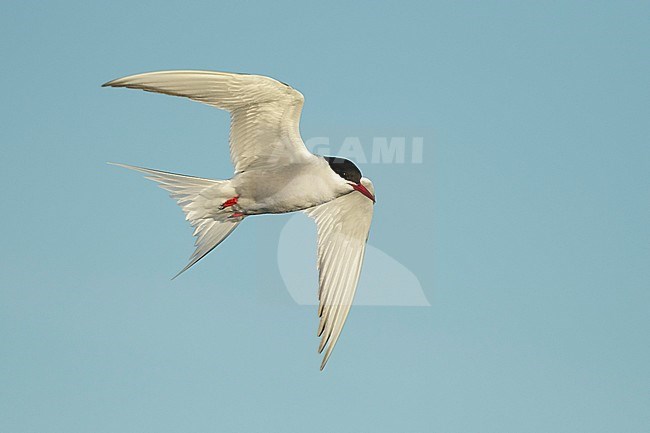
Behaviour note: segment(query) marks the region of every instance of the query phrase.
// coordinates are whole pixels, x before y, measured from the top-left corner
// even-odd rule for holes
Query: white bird
[[[346,159],[315,155],[306,149],[299,132],[299,122],[304,99],[302,94],[288,85],[264,76],[205,71],[163,71],[133,75],[107,82],[103,86],[131,88],[184,97],[230,112],[230,156],[235,168],[234,176],[227,180],[211,180],[120,164],[116,165],[139,171],[168,191],[181,207],[194,230],[196,248],[188,263],[177,276],[192,266],[223,241],[247,216],[303,211],[316,221],[318,235],[319,303],[318,313],[320,318],[318,334],[321,338],[319,352],[326,350],[320,368],[324,368],[339,337],[351,307],[359,278],[372,217],[375,198],[372,182],[363,176],[354,163]]]

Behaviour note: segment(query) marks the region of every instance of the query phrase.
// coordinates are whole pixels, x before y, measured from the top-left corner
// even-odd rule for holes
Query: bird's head
[[[331,169],[346,182],[351,189],[350,191],[358,191],[375,203],[374,188],[370,180],[362,176],[361,172],[353,162],[345,158],[324,156]]]

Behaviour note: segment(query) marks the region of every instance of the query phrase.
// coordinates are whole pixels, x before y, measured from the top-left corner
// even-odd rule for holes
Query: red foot
[[[244,214],[239,212],[235,212],[229,216],[231,217],[229,218],[234,218],[243,217],[244,215]]]
[[[239,195],[237,195],[227,200],[222,204],[220,208],[222,209],[233,206],[238,203],[238,199]]]

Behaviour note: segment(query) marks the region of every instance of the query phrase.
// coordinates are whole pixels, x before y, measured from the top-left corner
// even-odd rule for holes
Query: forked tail
[[[195,250],[186,266],[176,275],[172,279],[178,276],[195,264],[223,241],[236,227],[242,221],[243,217],[232,218],[232,212],[220,207],[224,202],[235,195],[227,180],[214,180],[177,174],[116,163],[108,163],[144,173],[146,178],[157,182],[161,188],[166,189],[186,214],[186,218],[194,228],[195,244]]]

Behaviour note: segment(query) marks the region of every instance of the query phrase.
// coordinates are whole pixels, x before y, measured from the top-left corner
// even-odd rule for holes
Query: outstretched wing
[[[329,358],[332,351],[338,340],[352,304],[360,274],[373,212],[373,202],[360,193],[353,192],[329,202],[306,210],[307,214],[314,219],[317,225],[318,237],[319,299],[320,302],[318,312],[320,319],[318,334],[321,338],[319,353],[326,349],[320,369],[323,369]],[[362,182],[374,195],[374,187],[365,177]]]
[[[229,111],[231,115],[230,146],[230,154],[237,173],[254,167],[275,166],[313,157],[303,144],[299,131],[299,124],[304,98],[302,94],[289,86],[265,76],[206,71],[191,71],[162,71],[133,75],[107,82],[102,86],[124,87],[184,97]]]

